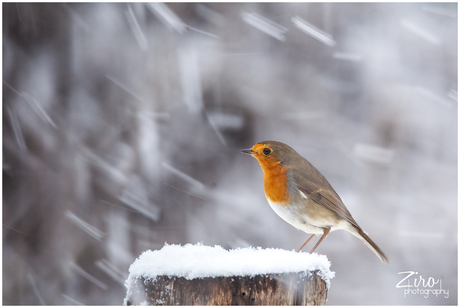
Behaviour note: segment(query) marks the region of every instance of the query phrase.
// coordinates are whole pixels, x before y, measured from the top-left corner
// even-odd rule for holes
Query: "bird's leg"
[[[311,235],[305,243],[299,248],[297,252],[300,252],[309,242],[312,238],[316,236],[316,234],[312,234],[314,235]]]
[[[323,228],[323,234],[316,244],[310,252],[310,254],[314,252],[315,250],[323,240],[328,234],[330,232],[330,228]]]

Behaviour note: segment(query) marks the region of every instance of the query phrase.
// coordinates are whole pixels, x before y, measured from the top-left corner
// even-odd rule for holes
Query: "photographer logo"
[[[442,280],[431,277],[424,277],[417,272],[411,271],[407,271],[403,272],[399,272],[398,275],[402,275],[403,278],[396,284],[396,288],[402,288],[404,291],[404,297],[411,295],[419,295],[425,298],[432,296],[442,296],[445,298],[449,298],[449,290],[442,287]]]

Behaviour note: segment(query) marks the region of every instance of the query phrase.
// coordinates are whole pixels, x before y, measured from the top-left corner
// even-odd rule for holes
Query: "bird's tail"
[[[388,264],[389,264],[389,259],[383,251],[379,248],[377,244],[375,244],[372,240],[362,229],[358,228],[357,227],[356,233],[352,232],[355,236],[361,239],[365,245],[371,249],[379,258],[383,263]]]

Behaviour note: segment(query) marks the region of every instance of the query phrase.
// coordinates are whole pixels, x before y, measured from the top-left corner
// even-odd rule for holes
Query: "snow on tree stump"
[[[325,305],[327,298],[327,292],[334,273],[330,271],[330,263],[324,255],[300,253],[278,249],[259,249],[251,248],[237,249],[228,251],[219,246],[211,247],[199,244],[195,245],[188,244],[184,246],[174,245],[166,245],[161,250],[144,252],[130,267],[130,273],[126,282],[127,294],[124,301],[124,305]]]

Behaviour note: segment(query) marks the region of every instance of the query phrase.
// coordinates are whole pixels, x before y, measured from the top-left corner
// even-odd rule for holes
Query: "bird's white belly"
[[[271,200],[267,198],[268,203],[278,216],[279,216],[284,220],[296,228],[307,233],[312,234],[322,234],[324,229],[317,225],[317,221],[313,226],[311,219],[306,215],[300,212],[298,207],[294,206],[285,206],[279,203],[270,201]]]

